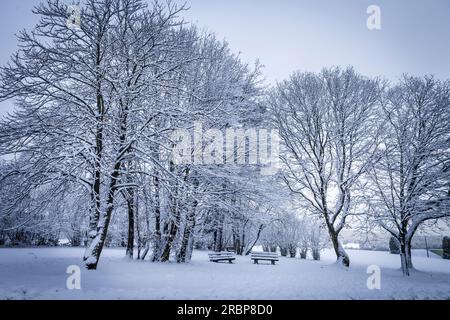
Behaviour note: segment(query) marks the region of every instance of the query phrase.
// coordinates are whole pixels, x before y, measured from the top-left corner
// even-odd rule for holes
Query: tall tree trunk
[[[143,246],[144,248],[145,243],[142,238],[141,230],[140,225],[140,221],[139,202],[139,196],[137,193],[135,200],[135,225],[137,244],[137,251],[138,249],[137,255],[137,259],[140,260],[141,258],[141,254]]]
[[[134,190],[130,187],[127,193],[128,220],[128,235],[126,251],[126,255],[129,259],[133,259],[134,255],[135,225],[135,199]]]
[[[215,252],[219,252],[223,251],[223,226],[224,228],[223,222],[221,217],[219,221],[218,221],[216,237],[215,245],[214,250]]]
[[[180,248],[177,254],[177,263],[184,263],[190,261],[192,252],[189,252],[190,249],[189,246],[191,243],[193,246],[193,234],[196,222],[196,210],[198,205],[198,201],[196,199],[196,192],[194,192],[194,196],[192,202],[192,206],[187,209],[188,213],[186,219],[185,227],[183,233]],[[197,189],[199,185],[199,180],[195,177],[197,173],[193,172],[194,178],[192,181],[194,188]],[[187,169],[185,175],[185,180],[187,179],[190,173],[190,169]]]
[[[400,249],[401,267],[403,275],[408,276],[410,276],[410,269],[412,269],[413,268],[411,255],[411,247],[410,240],[408,240],[404,233],[400,233],[399,235]]]
[[[403,274],[403,275],[408,276],[410,275],[409,268],[407,260],[408,258],[406,242],[405,235],[401,233],[400,234],[399,236],[400,248],[401,267]]]
[[[175,186],[175,191],[171,199],[172,204],[171,207],[171,212],[172,216],[171,216],[169,221],[165,228],[164,232],[166,240],[164,244],[162,249],[161,254],[159,261],[161,262],[165,262],[169,261],[173,243],[177,235],[181,220],[181,215],[178,206],[178,186]]]
[[[89,270],[96,270],[105,242],[113,210],[114,210],[114,203],[117,191],[117,185],[120,177],[122,165],[123,155],[128,151],[126,145],[126,137],[127,127],[128,111],[126,107],[121,115],[120,136],[120,147],[116,156],[114,168],[110,176],[111,178],[109,185],[106,203],[106,207],[105,212],[97,226],[96,234],[92,241],[86,250],[84,257],[85,266]]]
[[[143,238],[144,244],[143,252],[142,253],[140,257],[141,260],[145,260],[147,256],[150,249],[150,238],[151,240],[150,233],[150,229],[151,231],[150,225],[150,221],[149,212],[148,207],[149,209],[149,203],[148,198],[147,189],[144,188],[143,193],[144,200],[144,204],[143,208],[145,208],[145,217],[144,215],[145,221],[145,233]]]
[[[320,259],[320,249],[314,248],[312,250],[312,255],[314,260],[319,261]]]
[[[160,259],[158,260],[161,262],[165,262],[169,261],[170,257],[170,254],[172,247],[174,241],[178,231],[179,217],[179,213],[176,213],[178,217],[175,217],[175,221],[170,221],[169,231],[167,235],[167,240],[164,245],[163,248]]]
[[[154,202],[155,222],[155,231],[153,245],[153,253],[152,262],[160,261],[159,260],[161,256],[162,242],[161,225],[161,219],[160,196],[160,186],[159,177],[155,174],[154,180],[155,192]]]
[[[248,248],[245,253],[246,256],[250,254],[252,252],[253,248],[259,240],[261,234],[265,226],[264,224],[261,224],[259,228],[258,229],[257,234],[254,240]]]
[[[337,262],[341,264],[346,267],[350,267],[350,261],[349,257],[342,246],[340,242],[339,243],[338,234],[333,230],[335,229],[329,226],[329,230],[330,238],[332,242],[335,253],[337,258]]]
[[[105,106],[102,90],[102,76],[100,70],[102,55],[100,41],[96,45],[96,67],[99,67],[96,71],[96,103],[97,113],[96,120],[95,143],[94,153],[95,157],[93,163],[93,182],[91,194],[91,199],[92,203],[89,219],[88,246],[97,236],[98,232],[97,228],[102,214],[101,209],[101,196],[102,174],[102,164],[104,144],[104,128]],[[99,39],[103,37],[99,35]]]
[[[300,257],[301,259],[305,259],[307,258],[308,248],[304,247],[302,249],[301,247],[300,253]]]
[[[106,210],[102,218],[99,222],[97,229],[97,234],[96,236],[86,250],[84,257],[85,266],[89,270],[96,270],[105,242],[112,214],[114,207],[114,202],[116,191],[116,186],[119,175],[119,171],[121,166],[120,161],[117,165],[112,175],[107,202]]]
[[[177,255],[177,262],[180,263],[185,263],[187,259],[189,241],[193,236],[193,229],[195,225],[195,218],[197,203],[195,200],[192,206],[193,207],[189,209],[188,217],[187,215],[186,220],[185,227],[183,233],[180,247],[179,251]]]
[[[420,224],[413,224],[410,228],[406,233],[405,240],[406,263],[409,269],[414,269],[413,263],[412,260],[412,251],[411,253],[412,247],[412,240]],[[405,227],[405,231],[407,227],[407,225],[406,224]],[[425,240],[426,242],[426,237]]]
[[[101,163],[103,148],[103,129],[101,124],[102,118],[100,118],[97,125],[96,140],[95,157],[93,167],[93,177],[94,179],[92,187],[91,196],[91,211],[89,217],[89,221],[88,244],[90,244],[94,240],[97,234],[97,229],[101,215]]]
[[[411,242],[410,240],[406,240],[405,245],[406,258],[406,262],[408,267],[408,269],[413,269],[412,257],[411,250]]]
[[[292,244],[290,244],[289,247],[289,254],[291,258],[295,258],[296,257],[296,253],[297,249],[296,245]]]
[[[239,255],[242,255],[241,246],[241,242],[240,235],[238,229],[236,225],[233,225],[233,231],[232,229],[233,235],[233,244],[234,252]]]
[[[240,247],[240,251],[239,255],[243,255],[246,247],[246,239],[245,228],[245,224],[244,227],[242,229],[241,242]]]
[[[188,249],[186,256],[186,261],[191,261],[195,243],[195,239],[192,235],[189,240]],[[195,228],[195,225],[194,226]]]

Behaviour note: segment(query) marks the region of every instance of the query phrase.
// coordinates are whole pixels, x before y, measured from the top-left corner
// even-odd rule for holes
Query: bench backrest
[[[209,256],[210,258],[214,258],[229,257],[233,257],[234,254],[230,252],[221,252],[219,253],[210,253]]]
[[[266,252],[252,252],[251,255],[252,258],[278,258],[278,253]]]

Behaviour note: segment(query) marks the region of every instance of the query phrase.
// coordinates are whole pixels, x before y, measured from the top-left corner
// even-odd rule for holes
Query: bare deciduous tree
[[[281,82],[272,93],[268,103],[283,141],[286,153],[282,153],[281,158],[285,167],[285,180],[291,191],[301,197],[307,204],[310,211],[322,215],[338,260],[345,266],[349,266],[350,261],[338,238],[349,216],[355,213],[355,196],[360,178],[368,169],[375,157],[378,144],[377,110],[380,88],[380,82],[362,77],[350,68],[343,70],[335,68],[323,70],[321,74],[303,73],[296,73],[287,81]]]
[[[401,263],[404,274],[409,276],[409,269],[413,267],[411,255],[411,242],[414,235],[419,226],[426,221],[449,217],[450,187],[450,83],[438,81],[431,77],[420,78],[404,76],[401,83],[387,91],[383,105],[384,117],[384,130],[383,148],[380,161],[374,164],[370,173],[372,184],[372,191],[369,196],[373,218],[379,225],[399,241],[400,245]]]

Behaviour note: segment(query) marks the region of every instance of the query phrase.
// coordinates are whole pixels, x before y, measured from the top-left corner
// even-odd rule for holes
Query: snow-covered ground
[[[450,262],[432,254],[432,258],[427,258],[424,251],[418,250],[413,253],[416,270],[409,278],[403,277],[399,269],[399,257],[385,252],[379,252],[348,250],[352,263],[351,268],[347,269],[335,265],[332,252],[327,250],[323,254],[323,260],[319,262],[285,258],[280,258],[278,265],[253,265],[249,257],[238,257],[235,264],[215,264],[208,261],[207,252],[196,251],[192,263],[183,265],[174,263],[166,264],[154,264],[147,261],[126,261],[123,250],[108,249],[104,251],[98,271],[82,270],[81,278],[82,290],[67,290],[66,285],[67,275],[66,270],[69,265],[81,265],[80,258],[83,253],[83,249],[59,248],[32,249],[0,249],[0,299],[209,299],[450,299]],[[381,290],[368,290],[366,283],[368,276],[366,272],[369,265],[378,265],[381,269]]]

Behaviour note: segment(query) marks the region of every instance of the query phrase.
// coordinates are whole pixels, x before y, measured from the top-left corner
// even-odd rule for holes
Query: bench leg
[[[232,264],[233,263],[232,260],[229,260],[229,264]]]
[[[258,264],[258,260],[254,260],[254,264]]]
[[[275,261],[271,261],[272,265],[275,265]]]

